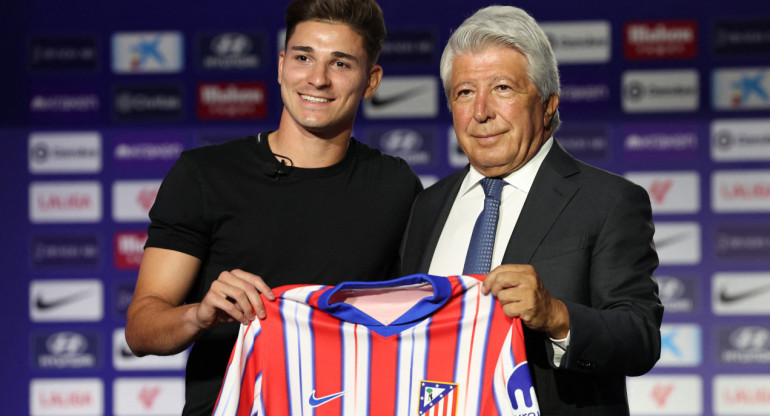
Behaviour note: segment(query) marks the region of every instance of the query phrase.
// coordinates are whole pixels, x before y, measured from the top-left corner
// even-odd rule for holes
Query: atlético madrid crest
[[[458,393],[458,384],[452,383],[421,380],[420,383],[418,413],[420,415],[434,416],[438,415],[445,416],[456,416],[457,401]]]

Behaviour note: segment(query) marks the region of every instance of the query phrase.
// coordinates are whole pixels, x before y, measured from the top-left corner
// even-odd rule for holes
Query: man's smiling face
[[[294,123],[296,128],[318,135],[325,136],[336,135],[345,130],[351,129],[361,99],[370,97],[375,91],[381,77],[381,67],[373,66],[370,70],[362,38],[347,25],[315,21],[307,21],[297,25],[286,46],[286,50],[280,53],[278,75],[284,107],[284,115],[291,118],[285,122]]]

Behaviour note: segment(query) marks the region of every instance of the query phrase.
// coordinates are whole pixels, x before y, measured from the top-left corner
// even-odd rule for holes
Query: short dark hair
[[[385,24],[381,8],[374,0],[293,0],[286,8],[286,33],[285,46],[299,23],[310,21],[329,22],[347,24],[354,31],[362,37],[369,67],[373,66],[377,62],[386,33]]]

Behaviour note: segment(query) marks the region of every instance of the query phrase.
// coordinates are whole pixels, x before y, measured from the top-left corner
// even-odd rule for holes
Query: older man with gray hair
[[[526,350],[542,415],[629,415],[624,377],[642,375],[651,369],[660,356],[660,327],[663,311],[653,273],[659,262],[653,243],[654,228],[649,197],[643,188],[621,177],[576,160],[561,147],[553,135],[559,126],[559,81],[557,65],[549,41],[535,20],[520,8],[493,5],[475,12],[452,35],[441,58],[441,74],[458,142],[470,161],[469,165],[425,190],[416,199],[402,246],[402,274],[425,272],[438,275],[485,274],[484,291],[497,297],[507,315],[520,318],[525,326]]]

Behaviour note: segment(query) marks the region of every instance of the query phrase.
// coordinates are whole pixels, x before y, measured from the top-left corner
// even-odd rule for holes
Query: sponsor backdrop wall
[[[178,413],[182,403],[185,356],[134,358],[126,348],[123,329],[146,234],[147,214],[162,178],[182,150],[215,143],[276,127],[281,105],[276,80],[277,56],[283,36],[283,1],[239,1],[197,2],[136,0],[129,2],[27,0],[4,2],[0,9],[1,50],[0,143],[2,154],[2,343],[3,415],[162,415]],[[634,415],[770,415],[770,80],[770,7],[766,2],[684,0],[545,2],[528,0],[517,3],[541,21],[555,48],[562,75],[561,113],[564,121],[556,139],[577,157],[638,182],[649,191],[654,208],[661,265],[657,273],[665,309],[661,361],[649,375],[628,380],[630,401]],[[467,163],[455,142],[437,71],[439,56],[452,28],[485,2],[450,0],[382,1],[389,32],[381,58],[386,73],[377,95],[361,107],[354,135],[367,144],[406,159],[427,185]]]

